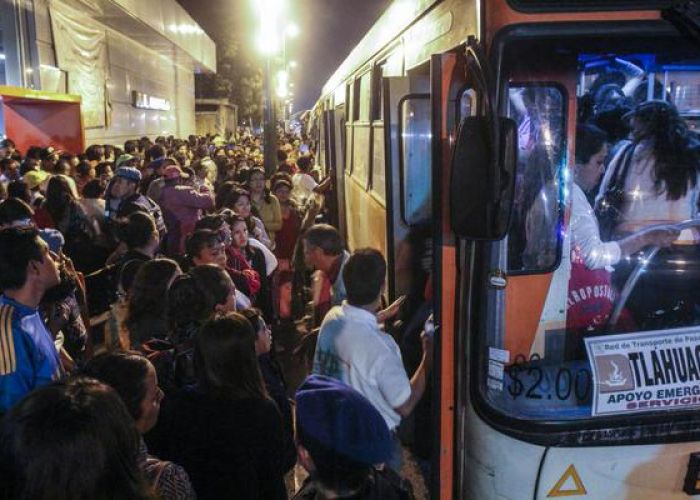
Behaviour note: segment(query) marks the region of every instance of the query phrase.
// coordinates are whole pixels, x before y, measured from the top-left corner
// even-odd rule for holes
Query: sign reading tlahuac
[[[606,415],[668,410],[679,410],[700,406],[700,329],[696,327],[671,330],[624,334],[587,338],[585,342],[594,380],[594,398],[592,404],[592,415]]]

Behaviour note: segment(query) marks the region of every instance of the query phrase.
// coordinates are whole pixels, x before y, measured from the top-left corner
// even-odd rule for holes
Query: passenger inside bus
[[[700,298],[694,286],[700,273],[700,256],[698,248],[698,172],[700,168],[700,143],[695,130],[700,111],[700,62],[692,46],[669,38],[659,38],[653,54],[642,51],[643,42],[632,39],[563,40],[527,43],[510,49],[509,108],[518,128],[518,159],[513,216],[506,246],[510,294],[529,292],[536,322],[525,326],[506,315],[503,325],[495,324],[489,347],[506,350],[503,383],[496,383],[492,370],[486,370],[483,380],[489,399],[509,413],[536,418],[577,418],[591,414],[592,377],[584,340],[596,336],[677,328],[700,324]],[[543,283],[541,300],[528,288],[514,289],[511,283]],[[493,354],[489,350],[488,362],[494,364]],[[613,45],[619,52],[608,52]]]

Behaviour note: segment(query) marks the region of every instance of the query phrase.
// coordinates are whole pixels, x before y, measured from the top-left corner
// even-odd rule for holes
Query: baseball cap
[[[296,408],[297,424],[303,437],[302,443],[312,440],[324,448],[353,461],[369,465],[384,463],[391,457],[393,444],[390,432],[384,419],[378,411],[366,398],[353,388],[333,378],[320,375],[310,375],[296,392]]]
[[[135,158],[133,155],[129,154],[121,154],[117,159],[114,165],[118,168],[123,164],[124,164]]]
[[[133,167],[120,167],[116,170],[115,175],[117,177],[121,177],[136,183],[140,182],[142,177],[141,172],[137,169]]]
[[[46,179],[50,177],[49,173],[43,170],[30,170],[24,174],[23,178],[24,182],[28,185],[29,189],[34,189],[42,184]]]
[[[184,173],[178,165],[168,165],[163,172],[163,178],[167,180],[172,180],[182,178],[190,178],[189,174]]]

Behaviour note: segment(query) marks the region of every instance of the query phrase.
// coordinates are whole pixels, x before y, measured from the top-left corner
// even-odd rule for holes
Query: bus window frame
[[[371,82],[370,89],[370,121],[373,125],[376,122],[383,122],[382,109],[382,80],[384,71],[383,66],[387,61],[383,61],[373,65],[371,72],[372,74],[370,78]]]
[[[460,319],[466,326],[459,334],[468,347],[468,353],[455,354],[469,360],[468,396],[460,394],[459,399],[467,401],[478,417],[491,427],[507,436],[540,446],[575,447],[590,447],[659,444],[700,441],[700,413],[695,409],[669,412],[641,413],[582,418],[575,420],[541,420],[516,418],[491,405],[482,391],[483,363],[479,361],[489,347],[486,335],[487,315],[483,314],[484,306],[489,300],[488,296],[491,268],[487,265],[470,265],[470,262],[489,263],[500,242],[472,242],[473,254],[465,252],[464,257],[471,256],[465,264],[468,271],[461,274],[462,285],[466,282],[470,303],[459,311]],[[501,29],[494,37],[490,54],[492,67],[499,69],[496,80],[499,89],[507,88],[499,60],[508,44],[533,37],[564,37],[601,36],[598,22],[583,22],[573,26],[561,23],[536,23],[512,26]],[[606,35],[638,37],[640,30],[644,30],[650,38],[661,36],[682,36],[675,28],[662,21],[644,21],[638,22],[619,21],[606,24]],[[498,97],[499,111],[504,111],[508,98],[507,93],[501,91]]]
[[[348,133],[348,129],[352,132],[352,125],[354,122],[354,80],[345,82],[346,88],[346,112],[343,132],[345,147],[344,151],[345,157],[343,161],[344,166],[343,171],[348,177],[351,175],[353,162],[352,151],[353,140],[352,133]]]
[[[567,167],[571,159],[568,156],[569,139],[568,134],[569,93],[565,86],[558,82],[554,81],[524,81],[518,80],[511,82],[506,82],[503,88],[506,96],[512,87],[540,87],[555,88],[559,91],[562,101],[562,126],[565,141],[562,147],[563,153],[563,164],[558,172],[558,178],[560,187],[558,197],[558,212],[557,228],[563,228],[566,208],[566,200],[562,190],[566,187],[564,171]],[[558,269],[561,264],[563,256],[563,242],[564,238],[558,235],[557,242],[556,256],[552,264],[548,267],[540,269],[530,269],[510,270],[506,264],[506,276],[526,276],[548,274],[554,273]],[[507,237],[512,229],[512,215],[511,217],[511,227],[509,227]]]
[[[412,224],[407,221],[405,208],[406,196],[404,187],[405,183],[405,168],[403,150],[404,143],[403,136],[403,105],[405,101],[412,99],[424,99],[430,101],[431,97],[431,93],[410,93],[401,97],[397,103],[398,109],[398,139],[399,173],[400,213],[402,222],[409,228],[426,221],[421,221]]]
[[[372,133],[371,109],[372,89],[372,67],[365,67],[355,74],[351,80],[350,86],[352,94],[352,114],[353,118],[352,122],[347,124],[352,130],[352,144],[349,145],[352,149],[350,166],[346,170],[348,177],[352,178],[366,192],[370,189],[371,181],[372,159],[372,149],[371,145]],[[366,178],[359,176],[355,164],[356,155],[355,154],[356,132],[360,128],[367,128],[369,137],[366,150],[367,162],[365,174]],[[360,120],[361,90],[361,80],[368,74],[368,89],[370,102],[368,105],[369,120]]]
[[[370,128],[369,169],[366,191],[373,199],[383,207],[386,207],[386,145],[384,139],[383,100],[382,95],[383,65],[386,61],[376,62],[371,68],[370,85],[370,113],[369,120]],[[381,143],[381,147],[384,148],[383,155],[384,160],[379,167],[384,170],[384,193],[379,192],[375,187],[375,180],[374,176],[377,166],[375,160],[375,144],[377,131],[379,131],[379,139]]]
[[[372,124],[372,87],[373,83],[372,68],[367,68],[362,71],[357,73],[357,75],[353,81],[353,93],[355,110],[358,114],[354,116],[353,124]],[[367,91],[369,95],[369,100],[367,112],[367,119],[365,120],[361,119],[360,114],[362,103],[361,95],[362,93],[362,80],[365,76],[369,75],[367,80],[368,86]]]

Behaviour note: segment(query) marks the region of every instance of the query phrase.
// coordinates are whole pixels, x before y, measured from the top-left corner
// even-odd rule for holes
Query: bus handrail
[[[641,275],[652,260],[658,253],[661,247],[656,246],[649,249],[645,255],[641,258],[628,278],[621,292],[618,300],[608,322],[610,328],[616,324],[629,298]],[[680,232],[686,229],[696,228],[700,228],[700,219],[689,219],[671,226]]]

